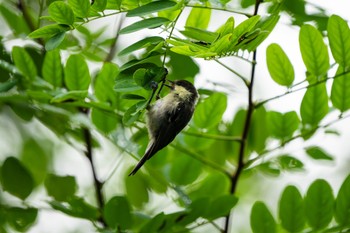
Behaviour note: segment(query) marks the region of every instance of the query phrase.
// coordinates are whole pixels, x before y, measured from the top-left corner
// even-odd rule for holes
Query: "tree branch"
[[[97,202],[98,208],[101,212],[104,206],[104,200],[103,193],[102,189],[103,183],[99,181],[97,177],[96,168],[93,160],[92,143],[92,138],[90,130],[84,126],[83,131],[85,142],[86,151],[84,152],[90,163],[92,171],[94,181],[94,185],[95,189]],[[101,214],[99,221],[105,228],[106,224]]]
[[[292,90],[292,89],[287,90],[285,93],[269,98],[259,102],[259,103],[256,104],[256,108],[258,108],[262,106],[268,102],[275,100],[293,93],[298,92],[305,89],[319,85],[328,81],[329,80],[335,79],[340,77],[346,74],[350,73],[350,71],[347,71],[340,74],[338,74],[334,76],[325,78],[315,82],[303,87],[301,87],[297,89]],[[305,80],[301,82],[294,85],[295,86],[296,86],[305,82]]]
[[[116,30],[116,34],[110,47],[108,54],[105,59],[104,62],[110,62],[114,58],[117,46],[118,36],[119,38],[119,32],[123,23],[124,19],[125,19],[125,15],[121,15],[119,19],[119,21]]]
[[[230,194],[232,195],[235,193],[240,175],[244,168],[245,167],[244,158],[245,153],[247,144],[247,140],[251,123],[252,116],[255,108],[253,101],[253,92],[255,73],[256,63],[257,49],[253,53],[253,58],[251,74],[250,82],[248,86],[248,107],[246,115],[245,120],[242,136],[240,143],[237,168],[231,178],[231,183]],[[229,231],[231,220],[231,212],[225,218],[225,222],[224,233],[228,233]],[[255,16],[258,12],[259,6],[261,0],[256,0],[254,12]]]

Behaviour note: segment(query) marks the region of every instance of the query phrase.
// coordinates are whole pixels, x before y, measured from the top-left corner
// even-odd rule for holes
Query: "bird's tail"
[[[146,152],[145,154],[134,168],[130,173],[128,176],[132,176],[132,175],[136,174],[136,173],[143,165],[146,161],[154,155],[154,145],[155,145],[153,142],[152,144]]]

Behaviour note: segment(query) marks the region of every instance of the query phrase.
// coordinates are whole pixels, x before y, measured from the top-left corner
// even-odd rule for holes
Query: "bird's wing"
[[[185,104],[179,104],[174,113],[170,113],[167,117],[168,121],[163,121],[163,125],[160,126],[158,131],[155,134],[155,138],[142,158],[129,175],[134,175],[142,166],[142,165],[156,153],[163,148],[173,141],[177,134],[187,125],[191,118],[193,113],[193,108],[189,109],[189,107]]]

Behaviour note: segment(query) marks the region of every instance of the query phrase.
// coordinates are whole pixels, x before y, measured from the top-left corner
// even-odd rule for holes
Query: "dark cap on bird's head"
[[[167,80],[172,84],[171,86],[174,91],[175,86],[179,86],[182,87],[190,93],[191,93],[190,99],[191,101],[195,101],[198,97],[198,94],[196,89],[192,83],[186,80],[174,80],[176,81]]]

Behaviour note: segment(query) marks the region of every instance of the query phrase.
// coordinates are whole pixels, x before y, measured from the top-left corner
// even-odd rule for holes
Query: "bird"
[[[171,81],[169,79],[170,85],[166,84],[166,86],[170,88],[170,92],[165,96],[157,100],[154,104],[150,106],[146,115],[146,122],[149,138],[149,143],[144,155],[138,163],[130,173],[129,176],[134,175],[143,165],[143,164],[159,151],[165,147],[175,139],[175,138],[181,131],[188,124],[192,117],[194,112],[198,97],[198,92],[191,82],[184,80],[179,80]]]

